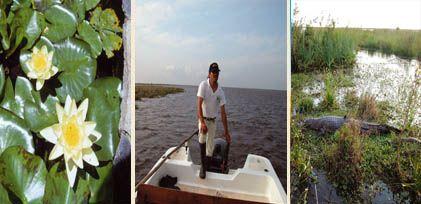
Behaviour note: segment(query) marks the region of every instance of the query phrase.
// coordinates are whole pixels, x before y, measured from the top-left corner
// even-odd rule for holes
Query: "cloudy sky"
[[[136,52],[136,83],[157,83],[191,85],[197,85],[207,77],[208,66],[212,62],[218,62],[221,70],[220,79],[222,86],[229,87],[255,88],[285,90],[286,86],[286,32],[285,28],[286,18],[284,1],[274,0],[214,0],[210,1],[198,0],[136,0],[135,34]]]
[[[292,0],[292,7],[297,6],[299,11],[298,19],[303,19],[307,22],[311,22],[318,17],[318,21],[324,16],[325,21],[329,16],[336,21],[338,27],[342,27],[375,28],[391,28],[412,29],[421,30],[421,0]],[[318,26],[317,23],[312,25]]]

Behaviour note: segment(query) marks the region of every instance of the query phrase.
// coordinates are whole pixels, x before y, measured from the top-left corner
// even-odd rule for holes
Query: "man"
[[[228,130],[227,119],[225,109],[225,104],[226,102],[224,93],[222,89],[217,82],[220,70],[217,63],[212,63],[209,68],[208,79],[201,82],[198,89],[197,96],[197,111],[199,123],[199,140],[201,155],[201,160],[202,164],[199,175],[203,180],[206,176],[206,171],[210,163],[210,159],[212,155],[213,151],[214,145],[213,141],[216,133],[216,126],[215,121],[217,114],[219,106],[220,108],[221,116],[224,129],[224,135],[228,143],[232,141]]]

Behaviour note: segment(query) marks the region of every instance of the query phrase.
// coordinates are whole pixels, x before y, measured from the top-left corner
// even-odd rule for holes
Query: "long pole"
[[[167,155],[164,156],[160,163],[151,170],[136,186],[135,189],[138,189],[139,186],[144,183],[157,171],[170,156],[180,148],[189,140],[195,135],[197,135],[199,130],[196,130],[192,135],[187,138],[174,149]]]

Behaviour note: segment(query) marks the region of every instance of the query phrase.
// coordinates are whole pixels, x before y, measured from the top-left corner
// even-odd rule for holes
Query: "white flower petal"
[[[77,116],[80,123],[83,123],[81,122],[85,121],[87,112],[88,111],[88,107],[89,101],[87,97],[79,106],[78,110],[77,111],[77,115],[79,116]]]
[[[58,103],[56,103],[56,111],[58,118],[59,123],[63,123],[64,110],[62,106]]]
[[[54,52],[52,51],[50,52],[49,52],[47,56],[48,62],[52,63],[53,57]]]
[[[56,144],[52,150],[49,157],[49,160],[53,160],[59,157],[64,154],[63,149],[63,147],[61,145],[57,144]]]
[[[65,114],[68,116],[70,116],[71,110],[71,106],[72,100],[70,96],[68,95],[67,95],[65,103],[65,108],[64,106]]]
[[[51,70],[51,75],[54,75],[58,72],[58,68],[55,66],[53,66]]]
[[[48,55],[48,50],[46,46],[44,44],[41,48],[41,51],[43,55]]]
[[[92,142],[88,137],[85,137],[84,142],[83,140],[82,148],[86,148],[91,147],[93,143]]]
[[[40,131],[41,136],[47,140],[49,142],[55,144],[57,143],[57,135],[55,133],[54,129],[54,125],[49,127],[43,129],[43,130]]]
[[[68,180],[71,187],[73,187],[75,180],[76,179],[77,167],[71,159],[67,160],[65,158],[66,169]]]
[[[29,78],[34,79],[38,78],[38,76],[36,72],[31,70],[31,71],[28,72],[27,75]],[[29,62],[27,66],[31,66],[29,64]]]
[[[75,163],[79,168],[83,169],[82,151],[79,151],[75,153],[72,158]]]
[[[77,114],[77,107],[76,102],[73,98],[71,101],[73,101],[71,103],[70,114],[73,115]]]
[[[44,84],[44,80],[42,79],[38,79],[36,82],[36,90],[38,91],[42,88]]]
[[[95,137],[95,140],[91,142],[95,142],[94,143],[98,141],[102,136],[102,134],[101,133],[94,130],[95,131],[93,131],[89,134],[92,135]]]
[[[36,47],[33,48],[33,53],[36,54],[39,52],[39,49]]]
[[[83,160],[90,164],[90,165],[94,166],[98,166],[99,164],[98,160],[95,154],[91,148],[86,148],[82,150],[83,152]]]

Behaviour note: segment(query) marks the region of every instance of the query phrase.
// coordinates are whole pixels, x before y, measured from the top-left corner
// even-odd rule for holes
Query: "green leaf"
[[[5,10],[7,5],[8,5],[13,1],[11,0],[4,0],[0,1],[0,9]]]
[[[99,0],[86,0],[85,2],[85,6],[87,11],[92,9],[101,1]]]
[[[77,18],[75,14],[70,10],[64,7],[63,5],[58,4],[52,6],[45,11],[45,17],[48,22],[51,22],[47,26],[47,28],[44,34],[49,39],[53,42],[57,42],[66,38],[73,36],[76,31],[77,22]]]
[[[119,25],[119,21],[117,15],[113,9],[107,9],[103,10],[98,6],[93,12],[90,20],[90,24],[98,31],[102,42],[104,51],[105,51],[108,58],[114,57],[113,51],[120,50],[122,43],[122,38],[117,34],[122,32],[122,29]]]
[[[42,203],[42,199],[44,195],[45,180],[46,178],[47,170],[43,161],[40,157],[34,155],[29,153],[19,146],[7,148],[1,155],[0,158],[0,176],[2,185],[10,191],[14,193],[24,203]]]
[[[4,50],[8,50],[10,46],[10,42],[8,34],[7,25],[7,21],[6,14],[4,10],[0,8],[0,36],[1,44],[0,48],[1,48]]]
[[[112,160],[119,142],[118,129],[120,117],[120,97],[121,83],[120,79],[111,77],[104,78],[98,79],[92,83],[92,85],[85,89],[84,96],[89,99],[89,106],[87,116],[87,121],[95,121],[97,125],[95,129],[103,135],[97,143],[102,149],[95,153],[100,161],[105,161]]]
[[[37,11],[33,10],[30,8],[23,8],[18,10],[15,16],[13,17],[10,28],[11,32],[10,36],[14,36],[14,45],[10,51],[9,50],[9,55],[14,52],[17,47],[19,46],[23,39],[26,39],[26,45],[21,50],[25,50],[32,47],[32,46],[39,37],[44,29],[46,25],[44,15]]]
[[[11,81],[10,78],[7,79],[5,89],[5,95],[1,104],[2,107],[14,113],[21,118],[25,118],[23,116],[24,110],[24,106],[26,101],[30,101],[34,102],[34,99],[32,95],[32,87],[31,83],[25,78],[23,77],[19,77],[16,79],[15,86],[15,91],[13,91],[13,86]]]
[[[1,101],[1,97],[2,95],[5,82],[5,75],[3,65],[0,64],[0,99]]]
[[[79,22],[85,19],[85,12],[86,12],[85,8],[85,4],[84,1],[86,0],[64,0],[63,4],[67,6],[76,14],[77,14]]]
[[[96,169],[100,178],[96,179],[94,178],[88,174],[88,179],[91,196],[89,202],[92,203],[107,203],[111,201],[112,201],[113,196],[112,179],[112,162],[108,162],[108,164],[102,167],[97,167]]]
[[[56,163],[50,170],[51,171],[47,174],[45,190],[45,195],[43,200],[44,204],[50,204],[61,203],[66,204],[81,203],[86,202],[89,196],[89,192],[88,183],[83,180],[79,180],[76,193],[73,190],[70,186],[68,182],[66,173],[65,168],[59,171],[58,168],[60,163]]]
[[[31,0],[13,0],[13,5],[12,3],[11,10],[14,11],[15,11],[22,8],[28,8],[32,5]]]
[[[60,0],[34,0],[35,8],[40,11],[43,12],[53,5],[58,4],[62,3],[61,2]]]
[[[62,85],[62,87],[56,89],[57,95],[61,102],[64,103],[67,95],[69,95],[77,101],[81,100],[83,93],[83,89],[87,87],[92,83],[95,78],[96,74],[96,60],[92,59],[90,55],[91,54],[90,50],[89,45],[82,41],[76,39],[70,38],[58,44],[55,44],[55,54],[54,54],[57,58],[58,66],[57,66],[60,71],[63,71],[58,78]]]
[[[29,152],[33,153],[34,149],[33,136],[30,134],[29,129],[25,123],[26,122],[12,113],[0,107],[0,122],[1,120],[0,127],[0,154],[9,147],[18,145],[23,147]]]
[[[11,201],[10,203],[9,198],[7,190],[0,184],[0,203],[5,204],[11,204]]]
[[[42,103],[41,99],[38,92],[33,91],[33,94],[36,101],[35,103],[29,101],[25,103],[24,112],[24,117],[26,122],[29,126],[31,130],[35,132],[39,132],[43,129],[52,125],[58,123],[58,121],[56,113],[55,104],[60,103],[57,97],[48,96],[45,103]]]
[[[119,50],[122,44],[122,38],[116,34],[112,32],[108,31],[103,31],[105,32],[101,32],[100,36],[103,43],[103,47],[105,51],[108,58],[111,58],[113,55],[114,57],[113,50]]]
[[[101,39],[99,35],[92,27],[88,22],[84,20],[83,22],[78,25],[78,32],[82,40],[83,40],[89,44],[91,48],[91,52],[93,57],[96,58],[101,54],[102,50],[102,44]]]

